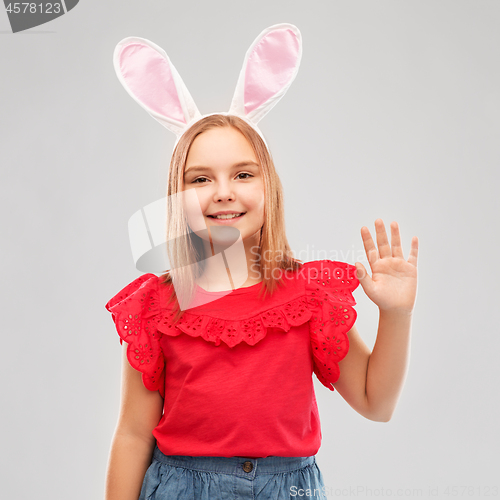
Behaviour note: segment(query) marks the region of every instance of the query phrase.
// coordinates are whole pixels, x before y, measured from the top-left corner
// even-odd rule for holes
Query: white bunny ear
[[[229,113],[245,117],[250,121],[255,124],[272,109],[288,90],[298,71],[302,54],[302,41],[300,31],[294,25],[283,23],[268,27],[256,38],[246,53],[242,69],[239,76]]]
[[[164,50],[149,40],[137,37],[127,37],[120,41],[116,46],[113,57],[113,64],[119,80],[132,98],[154,118],[178,137],[187,129],[190,123],[199,119],[201,115],[184,83]]]

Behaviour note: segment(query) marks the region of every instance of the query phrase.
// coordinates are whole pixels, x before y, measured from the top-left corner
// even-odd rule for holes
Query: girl
[[[371,420],[388,422],[393,414],[404,380],[408,361],[412,315],[417,289],[417,238],[413,237],[408,261],[404,260],[397,223],[391,223],[391,245],[381,219],[375,221],[377,247],[366,226],[360,231],[372,273],[371,278],[363,266],[328,260],[303,262],[293,258],[285,234],[282,188],[265,140],[251,121],[232,113],[203,116],[181,132],[171,160],[168,188],[169,256],[175,267],[160,277],[149,273],[140,276],[109,300],[105,307],[110,311],[124,347],[120,415],[111,448],[106,485],[106,500],[215,499],[281,499],[308,496],[325,499],[325,482],[314,458],[321,444],[321,429],[311,373],[332,391],[336,389],[357,412]],[[380,310],[379,328],[373,352],[368,349],[354,326],[356,315],[352,293],[359,284]],[[173,204],[175,194],[183,203]]]

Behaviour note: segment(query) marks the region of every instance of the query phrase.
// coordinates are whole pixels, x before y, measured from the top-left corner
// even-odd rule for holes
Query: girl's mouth
[[[218,223],[225,224],[230,224],[235,222],[241,219],[245,214],[246,213],[242,213],[237,216],[232,216],[228,218],[228,216],[227,215],[223,216],[225,218],[219,218],[215,216],[206,216]]]

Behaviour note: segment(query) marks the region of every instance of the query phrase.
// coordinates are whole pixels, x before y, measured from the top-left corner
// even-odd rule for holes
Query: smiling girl
[[[105,500],[200,499],[293,499],[298,491],[308,491],[316,498],[326,498],[324,480],[315,458],[321,444],[321,427],[312,378],[313,373],[331,391],[337,390],[351,407],[368,419],[387,423],[395,410],[407,370],[412,316],[417,290],[417,238],[413,238],[408,261],[404,259],[397,223],[391,223],[391,245],[381,219],[375,221],[377,247],[365,226],[361,234],[372,274],[370,278],[363,265],[327,260],[304,262],[294,259],[286,237],[282,188],[270,152],[260,132],[248,117],[222,113],[199,117],[182,130],[171,160],[168,187],[169,200],[180,194],[184,204],[169,207],[167,241],[173,241],[168,251],[175,265],[160,277],[150,273],[138,277],[107,302],[106,309],[110,311],[124,345],[121,410],[110,453]],[[371,353],[356,329],[353,292],[359,285],[380,310],[377,340]],[[270,33],[282,30],[297,32],[291,25],[278,25]],[[234,240],[240,241],[242,252],[234,253]],[[181,307],[179,294],[187,296],[187,307]]]

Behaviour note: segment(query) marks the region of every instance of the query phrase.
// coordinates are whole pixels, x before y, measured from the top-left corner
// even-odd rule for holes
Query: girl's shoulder
[[[132,367],[141,372],[144,385],[150,390],[159,390],[163,398],[164,394],[164,359],[159,341],[161,337],[158,327],[158,321],[161,316],[161,309],[158,290],[158,276],[149,273],[138,277],[113,296],[105,305],[106,309],[111,313],[121,344],[125,341],[128,345],[127,350],[127,357]]]
[[[306,263],[301,269],[303,276],[304,287],[308,310],[312,313],[309,322],[310,338],[314,363],[313,370],[320,382],[331,391],[335,390],[333,385],[338,379],[340,375],[339,363],[347,354],[349,350],[349,340],[348,333],[358,317],[354,307],[356,303],[352,293],[360,284],[356,275],[356,267],[344,262],[328,260],[319,260]]]
[[[344,262],[329,260],[317,260],[304,263],[299,272],[301,276],[301,280],[304,286],[304,291],[310,302],[314,303],[319,300],[335,297],[341,301],[345,301],[355,304],[353,301],[352,292],[359,286],[359,281],[356,275],[356,266]]]
[[[147,273],[138,277],[124,287],[110,299],[108,301],[105,306],[108,311],[112,312],[119,303],[127,303],[131,301],[137,301],[144,302],[148,294],[154,293],[156,294],[158,290],[158,284],[159,278],[155,275],[151,273]]]
[[[356,266],[344,262],[324,259],[325,260],[316,260],[303,263],[299,272],[303,279],[305,284],[309,285],[315,283],[325,282],[325,286],[330,284],[337,286],[350,288],[354,290],[359,283],[356,276]]]

